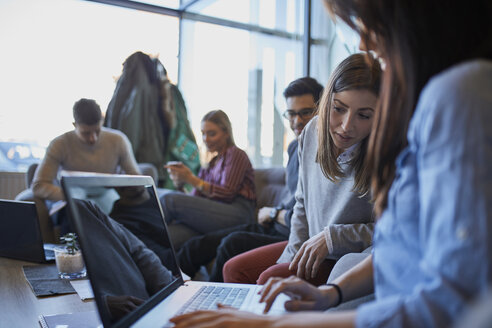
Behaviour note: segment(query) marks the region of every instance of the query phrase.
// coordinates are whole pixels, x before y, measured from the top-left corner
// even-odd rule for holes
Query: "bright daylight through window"
[[[305,0],[239,0],[189,1],[190,5],[181,19],[174,15],[161,14],[84,0],[1,0],[0,5],[0,38],[3,50],[0,54],[0,87],[3,93],[0,102],[0,171],[25,171],[30,163],[40,161],[49,142],[55,137],[73,128],[72,105],[80,98],[95,98],[104,113],[114,93],[117,79],[122,74],[122,64],[128,56],[138,51],[157,57],[165,67],[172,83],[176,84],[183,95],[193,133],[200,144],[200,118],[211,109],[221,109],[228,113],[231,119],[237,145],[246,151],[256,167],[286,165],[286,146],[295,137],[281,115],[286,106],[281,92],[290,81],[305,75],[304,13]],[[320,18],[323,10],[319,2],[312,1],[311,75],[325,85],[332,67],[350,52],[356,51],[357,40],[349,38],[350,44],[338,36],[335,28]],[[152,6],[165,6],[177,13],[185,1],[171,0],[137,1]]]

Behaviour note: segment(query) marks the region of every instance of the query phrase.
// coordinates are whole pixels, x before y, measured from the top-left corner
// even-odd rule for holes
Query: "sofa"
[[[27,188],[19,193],[15,198],[15,200],[22,201],[32,201],[36,204],[36,208],[40,227],[44,243],[58,243],[60,235],[58,227],[54,226],[50,218],[48,210],[44,200],[34,196],[31,187],[35,172],[39,164],[35,163],[29,166],[26,175],[26,184]],[[143,175],[147,175],[152,177],[157,184],[158,177],[157,170],[153,164],[147,163],[138,163],[139,168]]]
[[[289,191],[285,183],[285,176],[286,172],[284,167],[274,167],[270,168],[259,168],[254,170],[257,201],[256,208],[259,209],[266,206],[273,207],[277,206],[285,199],[289,196]]]
[[[290,194],[285,183],[285,169],[282,167],[273,167],[271,168],[258,168],[254,170],[256,191],[257,200],[256,203],[256,212],[261,208],[265,206],[273,207],[281,203],[282,200]],[[194,231],[183,225],[178,223],[172,223],[168,225],[168,230],[175,249],[179,249],[183,244],[185,242],[198,234]]]
[[[257,210],[262,207],[267,206],[274,206],[280,203],[289,193],[285,184],[285,169],[281,167],[255,169],[255,180],[257,196]],[[59,239],[59,231],[57,227],[54,227],[48,213],[48,209],[44,201],[34,196],[30,187],[38,164],[34,164],[30,166],[26,175],[26,184],[28,188],[17,195],[15,199],[23,201],[34,201],[36,205],[42,235],[44,243],[57,243]],[[179,248],[181,244],[196,234],[190,231],[186,231],[186,227],[170,225],[169,230],[170,235],[178,235],[183,236],[182,240],[173,240],[174,246]],[[147,175],[153,177],[156,182],[158,178],[157,171],[154,165],[147,163],[138,163],[139,167],[143,175]]]

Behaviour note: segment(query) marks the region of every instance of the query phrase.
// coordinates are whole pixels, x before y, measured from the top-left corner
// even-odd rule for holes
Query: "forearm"
[[[286,225],[285,219],[285,215],[287,211],[288,210],[283,209],[279,211],[277,215],[276,221],[281,224]]]
[[[331,282],[340,286],[343,296],[343,302],[347,301],[371,294],[374,290],[373,274],[372,255],[370,255],[351,269],[333,281]]]
[[[372,221],[368,223],[340,224],[333,224],[329,225],[324,229],[328,247],[330,258],[334,258],[336,259],[348,253],[356,253],[361,252],[368,247],[372,245],[373,234],[375,225]]]
[[[121,166],[125,174],[134,175],[141,175],[142,173],[139,167],[137,162],[133,159],[126,159],[125,161],[121,163]]]
[[[276,328],[304,327],[323,328],[335,327],[340,328],[350,328],[355,326],[355,321],[356,311],[340,311],[338,312],[327,313],[319,312],[297,312],[293,314],[288,314],[280,316],[272,316],[269,327]]]
[[[136,175],[140,175],[141,171],[135,158],[133,154],[132,145],[131,147],[130,141],[126,139],[123,143],[122,159],[120,164],[125,174]]]
[[[33,195],[39,198],[44,199],[55,201],[64,200],[64,196],[62,190],[60,186],[54,184],[54,182],[57,178],[57,174],[61,164],[60,160],[56,159],[59,158],[51,153],[53,152],[57,153],[51,147],[49,152],[48,150],[43,160],[36,170],[33,180],[32,185]]]
[[[198,190],[203,194],[207,196],[210,196],[211,192],[211,185],[200,178],[196,176],[192,175],[188,180],[187,183],[188,183]]]
[[[186,182],[191,185],[197,190],[207,197],[218,200],[221,200],[227,202],[231,202],[238,194],[238,190],[235,188],[231,188],[230,186],[226,186],[217,184],[212,184],[196,176],[191,176],[193,177],[188,178]]]
[[[40,181],[35,181],[32,186],[32,188],[34,196],[40,198],[44,200],[49,200],[56,201],[63,200],[65,199],[61,188],[51,183]]]

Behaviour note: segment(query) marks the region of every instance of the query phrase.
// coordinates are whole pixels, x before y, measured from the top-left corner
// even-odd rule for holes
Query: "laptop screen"
[[[129,326],[167,296],[180,286],[183,282],[172,245],[169,238],[162,211],[153,181],[150,177],[114,175],[81,176],[62,177],[62,184],[69,208],[69,215],[72,228],[78,235],[87,271],[93,290],[100,317],[105,327],[118,327]]]
[[[13,201],[0,199],[0,256],[8,257],[28,261],[43,262],[45,259],[42,238],[37,215],[35,203],[33,202]]]

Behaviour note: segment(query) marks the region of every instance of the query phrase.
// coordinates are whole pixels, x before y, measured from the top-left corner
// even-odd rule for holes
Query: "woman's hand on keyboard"
[[[229,328],[238,328],[236,327],[247,328],[270,327],[274,324],[274,316],[267,316],[257,315],[250,312],[239,311],[229,307],[219,306],[219,310],[198,311],[177,316],[169,320],[175,324],[175,328],[187,327],[188,328],[214,328],[218,327]]]
[[[277,296],[282,292],[292,298],[284,304],[286,310],[291,311],[303,311],[324,310],[329,308],[333,302],[332,297],[322,288],[318,288],[295,276],[283,279],[281,278],[270,278],[260,292],[261,294],[260,302],[266,303],[264,313],[268,312],[273,304]]]

